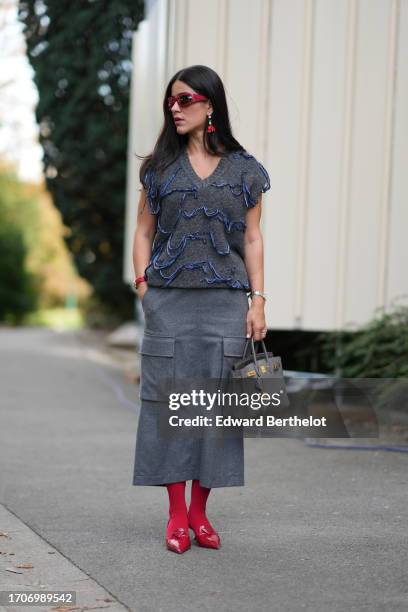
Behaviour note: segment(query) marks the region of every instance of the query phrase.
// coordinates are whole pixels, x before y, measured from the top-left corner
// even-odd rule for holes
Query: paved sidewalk
[[[40,592],[53,591],[71,591],[75,592],[74,606],[78,609],[86,606],[93,609],[109,608],[109,612],[124,612],[128,609],[118,603],[116,599],[45,540],[44,540],[12,513],[7,510],[4,506],[0,505],[0,567],[1,576],[0,583],[0,590],[28,593],[32,591]],[[62,604],[51,605],[21,606],[0,605],[0,610],[24,610],[28,607],[39,612],[47,611]]]
[[[358,451],[311,448],[298,439],[245,439],[246,486],[215,489],[209,497],[207,513],[222,537],[222,549],[215,551],[192,546],[191,550],[180,556],[166,550],[164,543],[167,508],[166,491],[159,487],[133,487],[131,483],[138,408],[137,387],[101,350],[85,347],[74,333],[61,333],[32,328],[10,330],[3,327],[0,331],[1,389],[0,472],[0,501],[8,511],[0,530],[8,532],[10,513],[32,530],[39,549],[32,549],[28,532],[19,543],[19,559],[39,563],[42,547],[55,549],[62,563],[71,563],[64,580],[62,570],[39,578],[68,589],[74,577],[82,572],[118,602],[100,603],[112,611],[120,604],[135,612],[193,612],[197,610],[276,612],[361,612],[406,611],[408,607],[407,467],[408,455],[381,451]],[[1,568],[1,585],[10,584],[10,575]]]

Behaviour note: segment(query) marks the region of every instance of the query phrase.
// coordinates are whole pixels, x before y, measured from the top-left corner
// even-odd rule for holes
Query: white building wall
[[[408,149],[408,0],[206,0],[152,0],[146,3],[146,17],[135,34],[133,54],[134,67],[131,106],[124,280],[133,280],[131,252],[139,191],[138,169],[141,164],[132,153],[150,153],[162,124],[162,97],[168,81],[177,70],[191,64],[206,64],[218,72],[225,83],[232,125],[235,137],[266,166],[271,178],[271,190],[263,195],[262,225],[265,253],[265,289],[269,295],[266,310],[268,327],[280,329],[330,330],[366,323],[379,307],[389,308],[394,298],[408,294],[408,241],[404,235],[408,224],[408,174],[406,170]]]

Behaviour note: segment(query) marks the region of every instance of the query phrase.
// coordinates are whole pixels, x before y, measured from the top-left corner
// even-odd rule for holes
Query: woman
[[[141,301],[146,322],[141,349],[141,407],[137,433],[133,485],[166,485],[169,498],[169,516],[166,532],[166,543],[169,550],[180,553],[190,548],[189,527],[193,530],[198,544],[210,548],[220,548],[220,537],[206,516],[206,502],[212,487],[244,486],[243,436],[215,439],[208,436],[176,438],[160,437],[158,423],[159,417],[169,405],[164,382],[182,377],[216,379],[226,378],[232,364],[241,357],[247,337],[262,340],[266,334],[263,286],[263,243],[259,225],[262,193],[270,188],[269,176],[264,167],[238,143],[232,134],[223,83],[215,71],[205,66],[197,65],[178,71],[168,83],[163,104],[164,124],[152,154],[142,163],[139,176],[143,186],[139,204],[133,251],[136,290]],[[186,480],[192,480],[190,505],[187,511],[185,495]]]

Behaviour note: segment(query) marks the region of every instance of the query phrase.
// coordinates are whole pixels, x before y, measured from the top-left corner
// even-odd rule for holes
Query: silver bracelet
[[[258,295],[260,296],[266,301],[267,298],[265,293],[258,290],[255,290],[251,291],[251,298],[256,295]]]

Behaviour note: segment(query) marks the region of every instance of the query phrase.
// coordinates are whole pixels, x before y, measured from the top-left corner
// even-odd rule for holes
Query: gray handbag
[[[231,374],[232,382],[240,382],[244,383],[242,386],[252,389],[254,386],[259,392],[280,393],[280,407],[287,407],[290,405],[283,373],[281,357],[273,355],[273,352],[267,352],[264,340],[254,341],[252,337],[247,339],[241,359],[233,364],[231,370]],[[262,343],[263,353],[257,353],[255,349],[255,343]],[[251,339],[251,354],[247,355],[248,344]],[[244,382],[247,381],[248,385]]]

